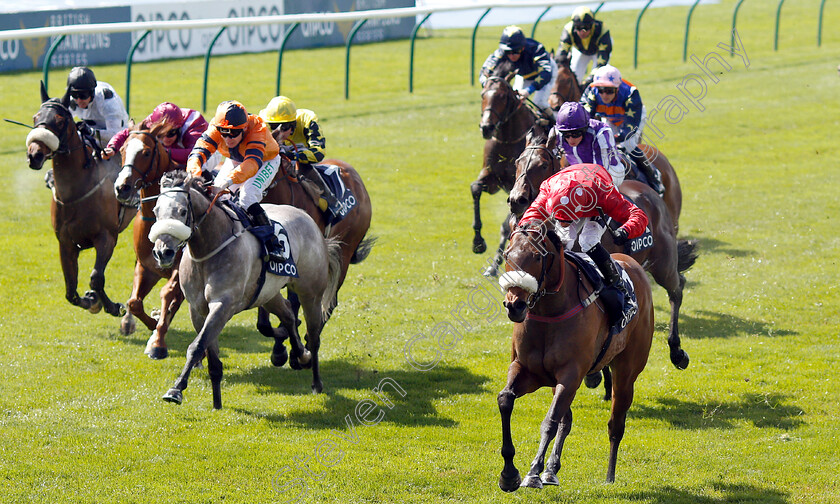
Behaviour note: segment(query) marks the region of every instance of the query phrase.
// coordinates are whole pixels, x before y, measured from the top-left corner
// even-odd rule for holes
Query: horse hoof
[[[171,388],[162,398],[164,401],[174,403],[180,405],[183,400],[182,391],[174,388]]]
[[[124,336],[130,335],[134,333],[136,329],[136,319],[129,312],[121,321],[120,330],[120,334]]]
[[[485,252],[487,250],[487,246],[485,240],[483,239],[479,239],[481,240],[474,240],[473,247],[473,252],[477,254],[481,254]]]
[[[484,269],[482,273],[484,277],[490,278],[491,277],[497,277],[498,271],[496,267],[488,266],[488,267]]]
[[[312,367],[312,353],[304,348],[304,352],[298,358],[298,362],[302,369],[308,369]]]
[[[499,479],[498,484],[501,490],[508,492],[513,492],[519,489],[522,480],[518,471],[517,471],[513,478],[507,478],[502,474]]]
[[[311,387],[312,393],[315,394],[320,394],[323,390],[323,386],[321,382],[317,382],[319,383],[313,383]]]
[[[557,477],[553,472],[546,470],[540,475],[540,479],[543,485],[559,486],[559,481]]]
[[[602,375],[600,371],[585,376],[584,381],[587,388],[593,389],[599,386],[602,380]]]
[[[122,303],[117,303],[115,304],[116,308],[116,312],[114,315],[119,317],[123,317],[126,315],[127,311],[125,305]]]
[[[281,346],[282,351],[277,353],[273,352],[270,358],[272,365],[276,367],[282,367],[288,360],[288,354],[285,348]]]
[[[541,479],[536,475],[528,475],[521,481],[520,487],[525,487],[529,488],[542,489],[543,485]]]
[[[687,368],[690,360],[688,354],[683,350],[681,349],[676,352],[672,352],[671,356],[671,360],[674,366],[678,369],[683,370]]]
[[[160,360],[168,358],[168,347],[151,347],[147,353],[150,358],[154,360]]]
[[[299,362],[298,357],[294,354],[292,354],[289,360],[289,364],[292,369],[298,371],[296,370],[301,370],[303,369]]]
[[[95,314],[99,313],[101,311],[102,307],[99,297],[95,291],[87,291],[84,296],[83,299],[87,300],[90,303],[87,309],[90,313]]]

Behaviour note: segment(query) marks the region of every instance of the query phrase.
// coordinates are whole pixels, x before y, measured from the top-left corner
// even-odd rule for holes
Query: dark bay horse
[[[549,97],[549,104],[554,111],[557,111],[564,102],[576,102],[580,101],[582,94],[582,90],[573,71],[572,71],[568,60],[565,59],[561,60],[557,60],[558,73]]]
[[[160,268],[152,254],[153,245],[149,239],[149,232],[155,222],[154,201],[148,199],[141,204],[140,199],[160,194],[160,180],[165,172],[183,168],[171,160],[169,153],[157,137],[162,127],[156,126],[151,132],[137,128],[132,131],[121,149],[122,168],[114,187],[116,198],[125,204],[140,205],[140,211],[136,216],[133,228],[133,240],[136,259],[132,291],[127,304],[128,312],[122,320],[121,332],[126,335],[134,332],[136,317],[152,332],[144,352],[152,359],[164,359],[169,355],[165,339],[170,324],[184,299],[177,268],[179,256],[171,268]],[[162,277],[167,280],[160,292],[161,306],[157,317],[147,314],[144,307],[144,300]]]
[[[341,265],[336,296],[330,309],[332,311],[337,303],[337,292],[343,284],[350,264],[358,264],[367,258],[376,240],[375,237],[366,237],[372,217],[372,207],[370,198],[365,186],[357,170],[346,162],[336,159],[325,159],[319,164],[339,167],[342,182],[353,194],[356,204],[341,221],[330,227],[324,214],[300,182],[292,173],[292,161],[282,154],[281,167],[262,202],[267,203],[294,206],[303,210],[312,218],[324,235],[340,242]],[[264,336],[277,337],[276,333],[265,310],[259,309],[258,314],[257,328]],[[296,313],[298,307],[293,305]]]
[[[589,300],[593,289],[576,264],[564,256],[565,237],[558,235],[552,222],[534,221],[513,231],[505,255],[507,272],[500,278],[500,284],[506,291],[504,303],[509,318],[515,322],[512,340],[512,361],[508,369],[507,384],[498,396],[502,427],[502,453],[504,466],[499,479],[500,489],[514,492],[519,486],[540,488],[544,485],[560,485],[557,477],[563,444],[572,427],[571,404],[584,376],[610,366],[614,377],[611,414],[608,424],[610,449],[606,482],[614,482],[619,445],[624,435],[626,414],[633,400],[634,382],[647,363],[653,333],[654,317],[650,284],[642,267],[630,257],[622,254],[613,255],[633,281],[639,311],[622,331],[608,339],[609,322],[600,298],[585,306],[581,300]],[[510,422],[515,400],[542,387],[553,387],[555,396],[541,426],[541,438],[538,450],[527,475],[522,480],[514,462],[515,449],[512,438]],[[555,446],[545,466],[545,455],[552,439]]]
[[[302,210],[286,205],[264,205],[267,215],[284,226],[288,234],[291,258],[295,261],[297,278],[264,273],[261,244],[236,217],[215,202],[215,198],[198,177],[185,182],[186,172],[174,171],[165,174],[161,182],[161,193],[154,210],[157,220],[148,237],[154,241],[154,254],[160,268],[172,268],[179,249],[186,245],[179,264],[182,287],[190,308],[190,316],[197,335],[188,348],[185,367],[173,386],[164,396],[164,400],[181,404],[192,368],[200,362],[206,353],[215,409],[221,408],[222,364],[219,355],[218,336],[233,315],[248,309],[260,307],[279,317],[292,342],[290,364],[295,370],[311,366],[313,374],[312,391],[319,394],[323,389],[318,360],[321,334],[337,289],[341,265],[339,245],[336,240],[324,237],[312,219]],[[305,347],[297,332],[296,318],[289,302],[281,293],[284,287],[297,294],[304,312],[307,332]],[[288,357],[282,338],[277,337],[271,357],[272,364],[282,366]]]
[[[678,320],[686,280],[683,273],[693,265],[696,259],[696,242],[677,239],[674,225],[661,197],[647,185],[633,180],[628,180],[618,188],[622,194],[632,201],[647,214],[654,246],[630,254],[634,259],[650,272],[656,282],[667,291],[671,308],[668,341],[671,363],[679,369],[685,369],[689,363],[689,357],[681,347]],[[516,162],[517,178],[509,197],[509,205],[513,214],[520,217],[539,193],[540,183],[562,170],[560,160],[552,154],[558,137],[551,134],[546,137],[537,132],[529,137],[529,144]],[[601,243],[612,253],[623,253],[625,248],[615,245],[611,236],[605,233]]]
[[[51,213],[52,226],[59,243],[60,259],[65,282],[65,296],[70,303],[95,313],[102,309],[114,316],[122,316],[125,312],[124,305],[111,301],[105,290],[105,270],[115,248],[119,233],[127,227],[136,213],[136,208],[121,206],[114,196],[113,183],[117,173],[117,162],[99,161],[80,137],[71,113],[68,108],[70,98],[68,93],[61,98],[50,98],[41,82],[41,107],[34,117],[34,127],[26,138],[29,168],[40,170],[47,159],[52,159],[54,183]],[[80,250],[95,248],[96,256],[90,279],[90,289],[81,298],[77,292],[78,280],[78,259]]]
[[[501,189],[508,193],[512,187],[515,179],[514,161],[524,149],[526,135],[537,119],[534,113],[520,101],[517,93],[506,78],[498,75],[492,75],[485,81],[481,95],[482,113],[480,127],[485,143],[483,155],[483,166],[477,178],[470,186],[474,205],[474,217],[473,228],[475,232],[473,243],[473,252],[480,254],[486,251],[487,245],[481,234],[482,224],[480,213],[480,199],[483,192],[494,194]],[[510,232],[507,217],[501,225],[501,240],[492,265],[486,268],[485,275],[495,275],[497,268],[501,263],[505,244]]]

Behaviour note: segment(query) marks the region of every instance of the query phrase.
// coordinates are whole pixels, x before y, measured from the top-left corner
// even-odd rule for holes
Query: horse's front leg
[[[66,244],[60,241],[59,242],[60,261],[65,282],[65,296],[68,302],[83,309],[88,310],[93,306],[95,300],[91,297],[80,297],[77,291],[78,281],[78,264],[79,248],[72,243]]]
[[[150,331],[154,330],[157,324],[157,320],[145,313],[144,300],[158,282],[160,277],[157,273],[144,267],[141,261],[137,260],[135,264],[132,291],[126,305],[128,312],[125,318],[133,316],[140,320],[146,327]],[[133,328],[127,327],[123,330],[121,326],[122,334],[127,335],[133,333]]]
[[[149,357],[153,359],[164,359],[168,357],[168,349],[165,340],[171,322],[184,300],[184,295],[180,285],[179,272],[175,269],[167,282],[162,288],[160,292],[161,304],[161,311],[155,328],[147,343],[146,352]]]
[[[500,475],[498,484],[503,491],[510,492],[517,490],[522,482],[519,472],[514,463],[515,449],[512,439],[510,423],[515,399],[533,391],[539,388],[539,384],[531,375],[518,361],[514,360],[509,366],[507,383],[505,387],[499,394],[497,400],[501,418],[502,432],[502,443],[501,454],[504,460],[504,467]]]
[[[192,304],[190,308],[190,313],[193,324],[197,331],[197,336],[189,346],[187,350],[185,366],[173,385],[162,398],[166,401],[181,404],[183,399],[182,391],[187,388],[190,374],[193,368],[200,363],[211,344],[218,339],[220,333],[233,314],[229,307],[233,304],[229,301],[221,300],[212,302],[208,306],[208,313],[206,317],[202,316]],[[221,380],[221,368],[215,370],[216,376],[211,375],[211,380],[218,379],[219,385]],[[216,389],[217,384],[214,384],[214,396]]]
[[[96,253],[96,257],[90,279],[90,283],[91,291],[98,297],[100,302],[107,313],[113,316],[117,316],[121,317],[126,313],[125,306],[121,303],[114,303],[110,300],[105,291],[105,270],[109,261],[112,256],[117,240],[116,234],[109,232],[101,232],[94,240],[94,246]],[[86,292],[86,297],[90,294]]]
[[[486,186],[480,179],[473,182],[470,187],[474,205],[474,215],[473,228],[475,233],[473,243],[473,253],[480,254],[485,252],[487,248],[486,242],[481,234],[482,225],[480,213],[480,202],[481,194],[487,190]]]
[[[540,479],[543,485],[559,485],[559,480],[556,476],[561,466],[561,456],[565,440],[571,430],[572,424],[572,412],[569,408],[559,423],[558,430],[552,452],[549,457],[545,471],[541,472]]]
[[[570,405],[575,395],[576,387],[570,387],[568,381],[562,381],[556,386],[552,403],[541,425],[541,439],[537,453],[532,462],[530,470],[522,482],[522,487],[543,488],[543,482],[541,478],[544,467],[545,456],[548,446],[557,434],[559,424],[566,416],[566,412],[570,412]],[[555,477],[551,478],[559,467],[559,455],[562,448],[562,443],[565,439],[565,434],[557,450],[557,459],[554,463],[556,467],[552,466],[552,472],[547,470],[546,479],[549,484],[558,484]],[[569,422],[572,416],[569,415]],[[568,427],[570,430],[570,422]]]

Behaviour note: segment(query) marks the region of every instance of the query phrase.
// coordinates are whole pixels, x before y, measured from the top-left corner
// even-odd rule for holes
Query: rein
[[[501,127],[511,120],[514,115],[523,105],[521,101],[512,96],[513,89],[510,85],[507,80],[499,76],[492,76],[488,78],[487,83],[497,81],[504,84],[508,90],[505,95],[506,101],[504,109],[501,114],[491,107],[485,107],[481,113],[488,112],[488,111],[498,119],[498,122],[495,124],[493,138],[500,143],[509,144],[516,143],[520,141],[527,135],[527,131],[515,140],[509,141],[503,141],[498,139],[496,135]],[[488,90],[486,84],[484,89],[481,94],[482,99]],[[510,111],[507,110],[511,108],[511,102],[516,102]]]
[[[129,168],[140,177],[134,184],[134,188],[137,190],[141,190],[150,187],[153,183],[146,180],[150,174],[157,174],[159,168],[161,164],[158,152],[159,141],[158,141],[157,137],[150,132],[137,130],[139,131],[133,131],[132,134],[141,135],[145,135],[151,137],[154,142],[154,150],[155,154],[154,159],[149,170],[144,173],[136,168],[133,163],[130,163],[122,165],[121,170],[128,167]]]
[[[522,173],[517,176],[513,186],[516,186],[519,182],[524,177],[528,184],[531,194],[537,193],[538,190],[527,176],[531,165],[533,156],[532,155],[533,151],[540,150],[545,151],[551,161],[552,169],[552,175],[557,173],[559,171],[559,162],[557,159],[545,145],[527,145],[525,148],[520,158],[525,155],[525,152],[529,152],[528,159],[528,163]]]

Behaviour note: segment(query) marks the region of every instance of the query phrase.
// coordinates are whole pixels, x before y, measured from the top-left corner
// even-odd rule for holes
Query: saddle
[[[247,211],[228,198],[218,200],[228,212],[232,212],[251,234],[257,238],[261,245],[261,257],[269,256],[269,247],[268,243],[272,236],[276,236],[283,250],[283,255],[287,258],[282,262],[268,261],[263,264],[263,271],[261,275],[261,282],[266,270],[274,275],[298,277],[296,264],[291,253],[290,242],[287,230],[278,221],[270,220],[272,226],[256,226]]]
[[[633,283],[625,271],[617,264],[618,269],[621,273],[624,284],[630,297],[625,297],[622,292],[615,287],[611,287],[605,283],[603,276],[598,268],[589,256],[584,253],[574,252],[566,250],[565,254],[568,259],[575,263],[596,291],[604,304],[610,321],[610,337],[623,330],[636,313],[638,309]]]

